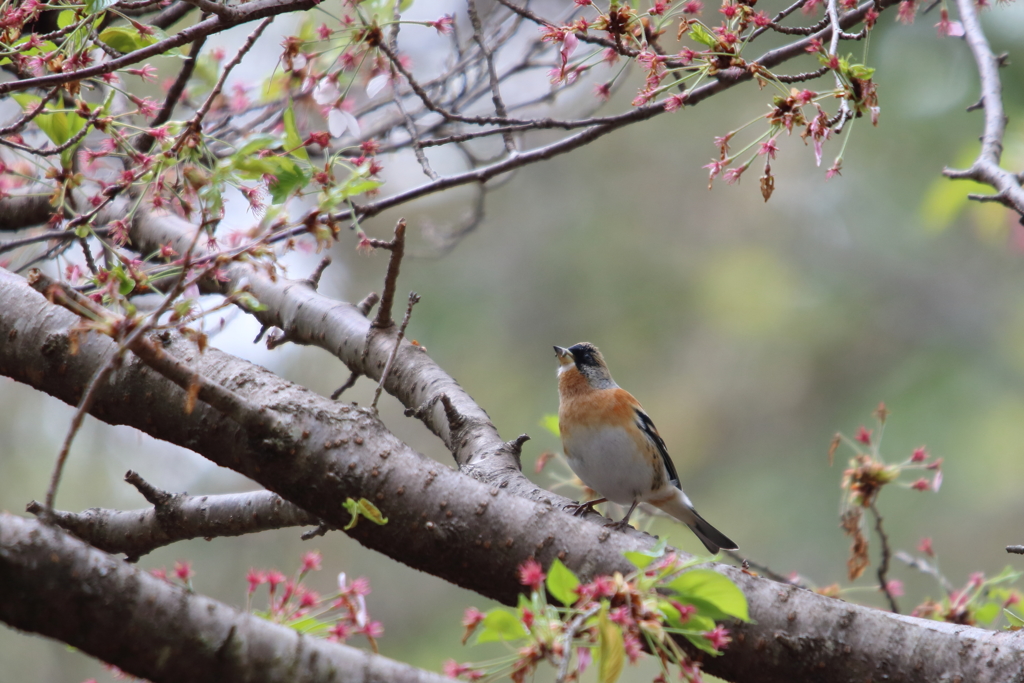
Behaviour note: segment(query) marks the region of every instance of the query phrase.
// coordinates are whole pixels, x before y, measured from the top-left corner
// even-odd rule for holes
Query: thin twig
[[[600,611],[601,605],[595,605],[585,612],[579,615],[567,626],[563,640],[562,657],[556,679],[556,683],[565,683],[568,675],[568,671],[572,655],[572,642],[578,632],[587,620],[592,617]]]
[[[89,411],[100,387],[106,380],[110,374],[121,361],[123,351],[119,350],[106,361],[94,374],[78,405],[52,471],[41,517],[48,524],[54,524],[54,504],[57,491],[72,443],[86,415]]]
[[[392,309],[402,259],[404,254],[406,223],[404,218],[398,221],[396,225],[393,238],[390,242],[379,240],[370,240],[370,244],[375,248],[382,248],[391,252],[386,274],[383,292],[376,317],[371,326],[371,330],[376,329],[388,328],[393,326]]]
[[[875,518],[876,523],[875,527],[881,543],[881,560],[878,567],[877,574],[881,591],[885,594],[890,607],[891,611],[895,613],[900,613],[895,597],[891,591],[888,583],[887,574],[889,567],[891,553],[888,538],[883,529],[883,519],[876,507],[876,503],[872,501],[869,507]]]
[[[371,409],[376,410],[377,403],[390,372],[405,335],[406,329],[410,321],[412,310],[415,304],[420,301],[420,296],[415,292],[410,292],[408,300],[407,309],[390,354],[383,370],[371,404]]]
[[[333,262],[329,255],[325,255],[311,274],[307,281],[313,290],[317,290],[322,275],[328,266]]]
[[[507,118],[508,113],[500,93],[499,80],[491,49],[487,46],[483,31],[483,27],[476,6],[475,0],[467,0],[467,9],[473,28],[473,37],[484,56],[484,60],[487,68],[495,113],[500,117]],[[507,153],[512,154],[516,153],[515,143],[510,133],[506,132],[502,135]]]

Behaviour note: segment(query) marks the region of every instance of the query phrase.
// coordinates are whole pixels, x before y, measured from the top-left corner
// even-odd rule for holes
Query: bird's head
[[[592,388],[607,388],[617,386],[612,379],[606,363],[602,355],[596,346],[588,342],[582,342],[567,348],[553,346],[559,363],[558,374],[575,371],[584,377]]]

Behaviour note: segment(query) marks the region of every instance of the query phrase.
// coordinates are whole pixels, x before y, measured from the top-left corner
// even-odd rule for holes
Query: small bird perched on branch
[[[635,398],[615,383],[599,350],[592,344],[584,342],[567,348],[554,347],[558,361],[559,425],[564,450],[572,469],[588,487],[605,497],[567,507],[579,515],[592,510],[594,505],[608,501],[630,507],[624,518],[608,525],[621,529],[625,528],[633,511],[642,501],[654,505],[687,525],[712,554],[724,549],[735,550],[738,546],[699,515],[681,488],[675,468],[664,443],[652,421]]]

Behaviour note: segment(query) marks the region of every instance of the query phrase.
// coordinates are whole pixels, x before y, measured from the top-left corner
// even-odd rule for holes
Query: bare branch
[[[944,169],[944,175],[953,179],[972,179],[989,185],[996,189],[996,195],[972,195],[972,199],[983,201],[997,201],[1014,210],[1024,218],[1024,189],[1019,176],[1000,167],[1007,118],[1003,109],[1001,80],[999,75],[1000,59],[992,52],[980,22],[974,0],[956,0],[966,39],[978,68],[981,90],[981,101],[984,111],[984,128],[981,138],[981,151],[972,166],[965,170]]]
[[[392,310],[395,292],[402,259],[404,255],[406,222],[401,218],[396,225],[393,239],[389,242],[378,240],[370,240],[370,244],[375,248],[382,248],[391,252],[385,279],[383,293],[375,320],[373,321],[372,328],[379,329],[385,329],[394,326],[394,321],[392,317]]]
[[[875,518],[876,526],[876,531],[879,537],[881,545],[881,560],[877,569],[877,573],[879,584],[879,588],[885,595],[892,613],[900,613],[895,597],[892,592],[887,577],[891,554],[888,537],[885,532],[883,526],[883,519],[877,509],[875,501],[871,500],[870,509]]]
[[[243,535],[287,527],[318,525],[319,519],[267,490],[247,493],[201,496],[169,495],[169,499],[150,508],[126,511],[94,508],[77,513],[54,510],[52,518],[55,524],[73,533],[93,546],[110,553],[124,553],[132,563],[153,550],[184,540]],[[33,500],[26,508],[29,513],[42,514],[43,506]]]
[[[406,329],[410,321],[412,312],[414,305],[420,301],[420,296],[415,292],[410,292],[406,312],[397,334],[392,351],[381,374],[381,378],[375,391],[371,405],[371,409],[376,410],[377,403],[391,370],[405,335]]]

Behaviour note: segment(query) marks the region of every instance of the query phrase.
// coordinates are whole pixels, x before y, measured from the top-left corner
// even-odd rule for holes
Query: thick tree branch
[[[130,358],[98,396],[92,414],[113,424],[130,424],[164,440],[184,445],[217,463],[239,471],[332,524],[342,526],[348,519],[338,502],[356,496],[372,500],[391,521],[384,526],[360,525],[347,532],[362,543],[395,559],[500,601],[513,603],[519,589],[515,567],[531,555],[546,565],[557,556],[582,577],[629,570],[621,552],[652,548],[653,538],[639,532],[613,533],[599,525],[558,511],[565,499],[548,492],[546,505],[527,500],[458,474],[414,452],[395,438],[367,411],[340,406],[244,362],[211,349],[199,356],[185,342],[171,340],[170,347],[200,372],[286,415],[309,434],[304,440],[319,447],[299,450],[290,458],[266,451],[234,422],[200,403],[192,414],[168,414],[167,406],[181,405],[182,390]],[[748,575],[736,568],[714,565],[741,587],[749,602],[754,623],[729,625],[735,637],[726,655],[703,662],[708,672],[731,680],[769,683],[798,680],[861,681],[883,677],[910,682],[960,679],[980,683],[1017,680],[1024,665],[1024,634],[999,632],[908,617],[827,598],[799,588]],[[18,278],[0,270],[0,298],[8,303],[0,313],[0,373],[73,403],[87,378],[111,351],[112,341],[93,335],[80,340],[77,356],[69,353],[68,331],[77,318],[47,302]],[[404,381],[417,384],[422,378],[409,374]]]
[[[354,648],[301,634],[294,629],[255,617],[209,598],[189,592],[90,547],[62,531],[0,511],[0,582],[6,594],[0,602],[0,619],[13,627],[57,639],[153,683],[246,681],[250,683],[366,683],[373,680],[397,683],[454,683],[451,679]]]

